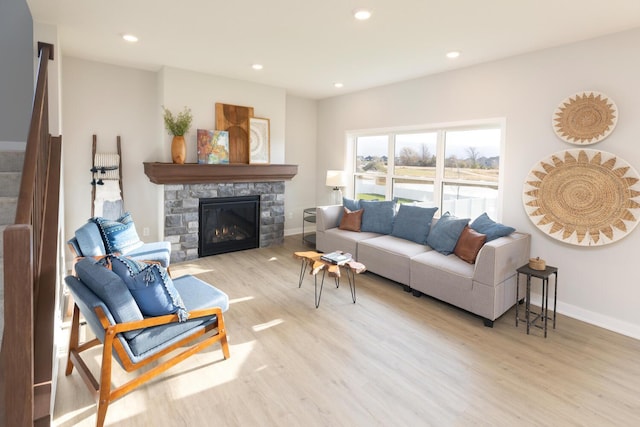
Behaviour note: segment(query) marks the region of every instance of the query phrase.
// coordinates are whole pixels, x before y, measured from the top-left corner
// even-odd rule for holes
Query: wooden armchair
[[[183,276],[173,281],[189,313],[187,321],[179,322],[177,314],[144,318],[132,295],[120,277],[113,272],[97,264],[90,258],[84,258],[75,265],[78,277],[68,276],[65,281],[75,301],[71,328],[66,375],[71,375],[74,365],[97,401],[97,427],[103,426],[109,404],[192,355],[217,342],[221,343],[224,359],[230,358],[223,314],[228,309],[228,297],[223,292],[192,276]],[[125,384],[112,388],[111,375],[114,358],[128,372],[135,371],[183,347],[187,347],[177,354],[164,359],[155,366]],[[103,346],[99,378],[94,377],[80,353],[101,344]],[[79,343],[80,316],[81,312],[97,338],[84,343]],[[198,341],[203,335],[207,338]]]

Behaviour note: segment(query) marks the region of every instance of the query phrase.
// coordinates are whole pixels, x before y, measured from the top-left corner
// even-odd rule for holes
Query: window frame
[[[496,220],[500,221],[502,216],[503,204],[504,171],[506,163],[505,150],[506,118],[491,118],[486,119],[413,126],[367,129],[348,131],[346,135],[346,140],[349,147],[348,151],[351,155],[351,181],[346,193],[355,198],[356,181],[360,176],[372,178],[381,177],[385,178],[385,200],[393,200],[393,186],[396,179],[406,179],[433,185],[433,205],[439,207],[436,217],[442,215],[444,185],[486,187],[497,189],[496,212]],[[498,178],[494,185],[489,181],[475,181],[445,177],[445,137],[447,132],[457,131],[478,130],[485,129],[500,129]],[[436,132],[436,160],[435,177],[410,177],[395,174],[395,137],[402,134],[429,133]],[[357,141],[359,137],[386,136],[387,140],[387,173],[377,172],[357,172]]]

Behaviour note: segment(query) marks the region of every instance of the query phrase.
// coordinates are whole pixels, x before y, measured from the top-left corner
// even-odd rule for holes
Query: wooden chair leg
[[[67,360],[65,375],[67,376],[71,374],[73,370],[73,364],[71,358],[71,354],[72,350],[76,350],[79,345],[79,322],[80,312],[78,307],[74,304],[73,316],[72,318],[70,334],[68,349]]]
[[[111,329],[105,330],[105,340],[103,345],[103,349],[98,396],[96,427],[102,427],[104,423],[108,407],[110,403],[111,387],[112,356],[113,342],[115,338],[115,332]]]

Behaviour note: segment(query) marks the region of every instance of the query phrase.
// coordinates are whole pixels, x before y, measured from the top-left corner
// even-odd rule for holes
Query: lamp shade
[[[337,188],[346,186],[346,174],[344,171],[336,170],[328,170],[326,176],[326,186]]]

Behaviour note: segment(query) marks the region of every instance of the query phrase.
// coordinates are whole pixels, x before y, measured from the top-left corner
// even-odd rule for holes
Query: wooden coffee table
[[[337,265],[321,259],[322,254],[315,251],[294,252],[294,257],[301,260],[301,266],[299,278],[299,289],[301,286],[306,272],[309,268],[309,273],[314,276],[315,298],[315,308],[319,307],[325,276],[327,273],[335,279],[337,289],[340,283],[341,271],[344,271],[348,279],[353,302],[356,303],[356,296],[355,275],[367,271],[364,264],[352,260],[343,264]],[[319,272],[322,272],[321,281],[319,291],[317,281]]]

